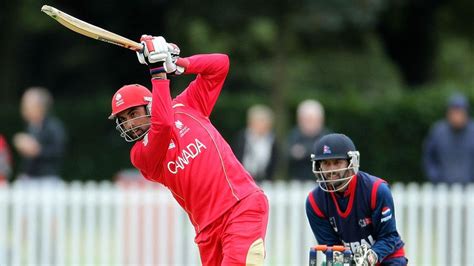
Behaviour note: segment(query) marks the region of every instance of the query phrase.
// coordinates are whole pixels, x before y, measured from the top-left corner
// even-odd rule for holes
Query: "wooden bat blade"
[[[76,18],[53,7],[44,4],[41,10],[43,12],[71,30],[94,39],[106,42],[120,46],[129,49],[136,51],[140,51],[143,48],[141,44],[124,37],[101,28]]]

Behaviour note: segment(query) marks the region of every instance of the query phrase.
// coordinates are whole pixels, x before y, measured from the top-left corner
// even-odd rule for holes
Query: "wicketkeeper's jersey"
[[[308,195],[306,203],[306,211],[308,219],[314,234],[319,244],[336,245],[344,245],[350,247],[353,252],[360,244],[366,244],[377,253],[380,262],[387,258],[404,257],[403,243],[396,229],[395,214],[393,199],[388,185],[385,181],[381,179],[363,172],[359,171],[357,175],[352,179],[346,191],[342,193],[337,192],[333,193],[324,192],[321,188],[317,187]]]
[[[197,232],[199,232],[239,201],[253,192],[260,190],[251,177],[235,157],[229,145],[211,123],[209,117],[218,97],[228,72],[229,65],[228,56],[221,54],[209,54],[188,57],[189,64],[185,72],[189,74],[197,74],[196,79],[179,95],[175,99],[171,99],[168,80],[152,79],[153,91],[151,126],[150,130],[145,137],[134,145],[131,151],[131,160],[134,166],[138,168],[147,179],[161,183],[170,189],[174,197],[187,213]]]

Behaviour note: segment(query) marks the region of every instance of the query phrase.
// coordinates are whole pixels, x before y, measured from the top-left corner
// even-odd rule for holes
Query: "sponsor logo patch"
[[[360,219],[359,222],[359,226],[362,227],[362,228],[367,226],[372,223],[371,218],[365,217],[367,218]]]
[[[180,131],[179,132],[180,137],[182,137],[190,130],[189,127],[185,126],[180,120],[176,120],[175,123],[176,128]]]
[[[182,129],[184,125],[180,120],[176,120],[178,121],[175,121],[175,124],[176,128],[181,129]]]
[[[386,206],[387,207],[383,207],[382,210],[381,214],[382,214],[381,222],[385,222],[391,219],[392,217],[392,213],[390,208]]]

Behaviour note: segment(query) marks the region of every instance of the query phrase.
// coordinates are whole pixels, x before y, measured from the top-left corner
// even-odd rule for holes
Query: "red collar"
[[[348,187],[344,192],[344,197],[350,196],[349,201],[349,202],[345,211],[343,213],[341,210],[338,203],[336,198],[335,193],[330,193],[330,194],[337,209],[338,214],[343,218],[346,218],[349,214],[350,213],[352,208],[355,195],[355,191],[357,183],[357,175],[354,175],[354,176],[350,182]]]

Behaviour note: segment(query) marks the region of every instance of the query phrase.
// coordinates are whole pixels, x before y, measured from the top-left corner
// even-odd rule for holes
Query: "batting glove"
[[[170,74],[178,75],[182,74],[185,70],[185,68],[181,66],[176,65],[178,60],[180,59],[179,54],[180,56],[180,49],[176,44],[172,43],[168,43],[168,50],[171,56],[171,59],[167,58],[165,62],[165,68],[167,73]]]
[[[155,37],[148,35],[142,35],[140,41],[143,46],[143,50],[137,52],[137,56],[140,63],[147,65],[150,69],[150,74],[155,74],[165,72],[164,64],[166,64],[167,58],[170,57],[170,53],[168,50],[168,45],[165,39],[161,36]]]
[[[176,44],[172,43],[168,43],[168,52],[170,53],[174,63],[176,63],[176,62],[179,57],[180,53],[180,49]]]

